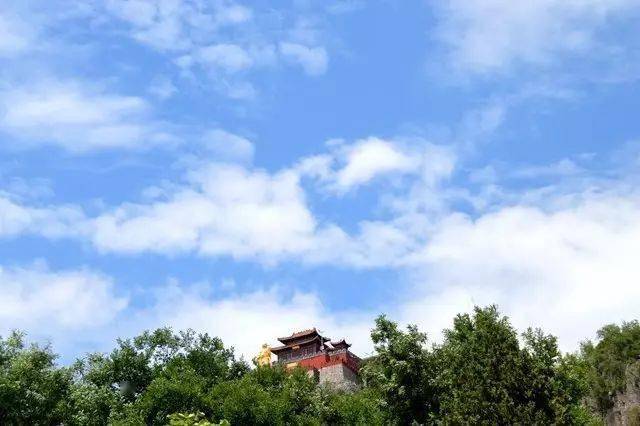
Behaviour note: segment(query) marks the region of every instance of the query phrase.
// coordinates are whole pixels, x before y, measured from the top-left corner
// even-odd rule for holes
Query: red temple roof
[[[348,348],[352,345],[348,343],[347,343],[345,339],[343,339],[336,341],[332,341],[330,342],[331,346],[335,347],[336,348],[345,347],[343,348]]]
[[[320,335],[315,327],[314,328],[301,331],[295,332],[291,335],[286,337],[281,337],[277,339],[277,340],[286,345],[288,341],[310,337],[314,338],[317,337],[321,337],[323,341],[327,341],[330,339],[325,338]]]
[[[295,346],[297,346],[313,342],[319,339],[320,336],[314,336],[309,338],[297,340],[278,347],[271,348],[271,351],[276,354],[288,348],[292,348]]]

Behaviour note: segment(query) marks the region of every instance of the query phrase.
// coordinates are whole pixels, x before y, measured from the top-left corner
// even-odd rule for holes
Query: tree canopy
[[[251,368],[218,338],[188,330],[177,333],[167,328],[145,332],[135,338],[118,340],[111,353],[92,353],[67,366],[58,366],[52,347],[25,343],[25,336],[17,331],[0,340],[0,424],[77,425],[258,425],[495,424],[599,424],[603,415],[612,405],[615,394],[623,389],[628,368],[640,356],[640,325],[636,322],[604,326],[598,333],[598,341],[584,343],[580,352],[564,355],[559,351],[556,338],[537,329],[528,329],[521,336],[495,307],[491,306],[456,316],[440,343],[433,343],[415,326],[401,327],[384,316],[378,316],[371,333],[375,353],[361,367],[362,387],[355,392],[344,392],[320,385],[303,370],[287,371],[280,366]]]
[[[623,323],[621,325],[609,324],[597,331],[598,339],[596,343],[588,341],[583,344],[581,349],[583,360],[587,365],[586,371],[587,375],[589,394],[594,404],[602,414],[612,406],[615,393],[623,390],[625,383],[625,374],[629,365],[640,359],[640,324],[637,320]]]

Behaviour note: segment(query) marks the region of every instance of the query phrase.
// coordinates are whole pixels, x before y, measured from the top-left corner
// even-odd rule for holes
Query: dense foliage
[[[581,386],[580,376],[573,375],[571,365],[563,359],[557,347],[556,339],[537,330],[528,330],[522,337],[523,345],[506,317],[500,317],[495,307],[483,309],[476,308],[473,315],[458,315],[454,320],[453,328],[445,331],[443,344],[428,346],[426,336],[410,325],[405,333],[384,317],[378,318],[372,338],[378,356],[363,368],[363,376],[368,387],[377,389],[387,405],[388,422],[406,424],[415,421],[420,423],[485,424],[530,424],[575,423],[582,414],[580,407],[584,390]]]
[[[579,403],[581,396],[576,382],[561,368],[562,360],[555,337],[543,334],[540,330],[529,330],[522,335],[523,345],[519,342],[517,334],[505,317],[501,318],[495,308],[476,309],[473,316],[465,314],[455,318],[453,329],[446,331],[444,343],[436,349],[440,366],[436,380],[440,389],[441,401],[440,417],[456,423],[470,422],[475,423],[503,424],[507,423],[534,424],[572,423],[572,407]]]
[[[26,346],[22,334],[14,333],[6,339],[0,339],[0,424],[57,424],[61,422],[69,411],[72,391],[71,375],[68,369],[56,368],[54,362],[56,357],[49,347]]]
[[[376,321],[376,326],[371,335],[376,353],[375,357],[363,367],[361,372],[363,380],[368,388],[373,389],[380,395],[385,404],[387,420],[399,423],[403,423],[412,420],[421,423],[427,422],[432,414],[438,410],[437,390],[435,387],[436,361],[433,353],[427,349],[427,336],[423,333],[419,332],[415,326],[409,326],[406,332],[401,331],[396,324],[381,316]]]
[[[426,336],[413,325],[404,330],[384,316],[378,317],[371,335],[375,351],[360,370],[364,386],[357,392],[343,393],[318,385],[302,371],[287,372],[278,367],[251,368],[218,339],[191,331],[175,333],[169,329],[159,329],[128,340],[119,340],[111,354],[90,354],[70,366],[61,367],[56,364],[56,356],[49,346],[26,345],[23,334],[15,333],[0,341],[0,424],[77,425],[205,425],[342,424],[346,425],[407,424],[599,424],[601,417],[611,405],[613,396],[624,387],[625,379],[640,353],[640,325],[636,322],[605,326],[598,333],[598,342],[585,342],[580,353],[561,355],[554,337],[537,330],[528,330],[520,336],[494,306],[457,316],[440,344],[430,344]]]
[[[594,404],[601,413],[605,413],[612,405],[612,397],[615,393],[623,390],[629,365],[634,361],[640,359],[640,323],[633,321],[624,323],[620,326],[612,324],[602,327],[598,332],[598,343],[587,342],[582,345],[582,356],[586,366],[589,394]]]

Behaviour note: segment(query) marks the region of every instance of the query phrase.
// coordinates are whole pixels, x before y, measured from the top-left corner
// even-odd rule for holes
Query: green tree
[[[0,424],[30,425],[35,424],[58,424],[62,423],[68,410],[69,396],[72,383],[70,370],[62,368],[57,368],[55,364],[56,355],[52,352],[49,346],[25,345],[23,334],[15,332],[5,339],[0,338]]]
[[[209,394],[209,402],[214,411],[213,418],[224,418],[232,424],[250,424],[261,425],[284,424],[318,424],[322,415],[322,400],[320,390],[314,381],[301,369],[287,372],[280,365],[270,368],[259,367],[237,380],[223,382],[215,386]]]
[[[209,421],[204,418],[204,413],[175,413],[168,416],[170,426],[230,426],[230,422],[223,420],[219,423],[213,423]]]
[[[571,424],[584,414],[579,403],[584,391],[583,383],[570,362],[565,362],[558,349],[556,339],[537,330],[528,330],[522,337],[523,345],[507,318],[500,315],[494,306],[482,309],[476,307],[472,315],[464,314],[456,317],[452,328],[444,331],[443,344],[428,348],[426,336],[414,326],[409,326],[406,332],[399,330],[396,324],[383,317],[378,318],[372,334],[376,355],[367,361],[362,371],[366,386],[377,392],[381,399],[389,422],[400,424],[422,423],[471,424]]]
[[[157,424],[165,424],[168,415],[177,412],[204,412],[209,415],[212,411],[204,400],[208,389],[220,382],[240,377],[249,370],[245,362],[236,360],[232,349],[225,348],[221,340],[204,334],[197,334],[191,330],[174,334],[168,327],[145,333],[130,340],[118,340],[118,347],[108,355],[93,354],[75,364],[77,390],[74,400],[78,418],[89,417],[95,419],[96,424],[105,424],[109,422]],[[93,396],[102,395],[101,399]]]
[[[68,405],[69,409],[65,418],[65,424],[76,426],[98,426],[107,424],[111,413],[122,410],[123,404],[119,394],[110,389],[103,387],[99,387],[93,384],[87,383],[75,382],[71,388]]]
[[[590,396],[598,410],[603,414],[612,407],[615,394],[625,388],[625,373],[628,367],[640,358],[640,323],[637,321],[625,322],[620,326],[613,324],[606,325],[599,330],[597,334],[598,339],[596,343],[588,341],[582,345],[581,353],[589,367],[588,377]]]
[[[428,345],[427,336],[412,325],[403,330],[383,316],[377,318],[372,337],[376,353],[364,362],[361,371],[364,387],[352,393],[339,392],[318,384],[303,369],[285,370],[282,366],[258,367],[252,370],[218,339],[191,331],[175,333],[166,328],[144,333],[132,339],[118,340],[116,348],[109,354],[90,354],[68,367],[57,367],[55,355],[49,346],[26,345],[22,334],[14,333],[0,341],[0,424],[130,425],[207,425],[225,418],[233,424],[290,425],[470,424],[600,424],[601,420],[582,401],[594,401],[601,412],[608,410],[612,396],[631,380],[639,383],[640,325],[636,322],[605,326],[598,332],[598,343],[585,342],[580,353],[561,356],[555,337],[530,329],[519,338],[507,318],[500,315],[494,306],[457,316],[440,345]],[[639,413],[630,411],[629,421],[637,421]]]
[[[589,403],[590,386],[589,383],[589,373],[590,367],[584,357],[579,354],[570,354],[563,355],[558,369],[561,373],[561,377],[566,379],[567,383],[565,388],[567,393],[580,400],[581,402],[572,406],[568,415],[571,420],[569,423],[583,425],[600,426],[603,422],[602,416],[594,409],[593,404]]]
[[[563,357],[557,346],[557,337],[546,335],[539,329],[534,330],[529,329],[522,336],[524,343],[522,351],[524,383],[520,386],[524,388],[523,397],[519,404],[526,404],[528,409],[527,418],[539,423],[571,424],[576,423],[577,419],[583,417],[581,401],[585,394],[584,378],[579,376],[580,372],[574,371],[573,356]]]
[[[375,390],[368,388],[349,393],[335,392],[327,392],[323,406],[324,411],[322,417],[324,423],[334,425],[357,425],[368,426],[381,425],[385,424],[385,414],[383,410],[383,400]]]
[[[362,369],[362,376],[366,386],[373,389],[380,394],[384,401],[390,422],[401,424],[409,424],[413,422],[427,423],[438,410],[437,390],[433,383],[436,375],[434,354],[427,348],[427,336],[423,333],[419,332],[416,326],[409,326],[406,332],[399,329],[396,323],[389,320],[383,315],[376,319],[376,325],[371,334],[376,354]]]
[[[508,423],[518,418],[520,409],[516,401],[522,397],[520,385],[524,379],[517,335],[509,324],[506,318],[499,318],[496,308],[482,309],[476,308],[473,317],[467,314],[459,315],[455,318],[453,328],[444,332],[445,338],[443,345],[436,350],[438,362],[438,372],[437,379],[441,392],[440,396],[441,408],[440,416],[451,423],[500,424]]]
[[[573,422],[573,415],[582,395],[579,382],[562,367],[562,360],[555,337],[543,334],[540,330],[529,330],[523,334],[524,346],[520,346],[518,336],[506,317],[501,317],[495,306],[482,309],[476,307],[473,314],[458,315],[454,320],[453,328],[445,331],[444,343],[436,350],[438,362],[438,387],[440,391],[440,416],[446,423],[501,424],[567,424]]]

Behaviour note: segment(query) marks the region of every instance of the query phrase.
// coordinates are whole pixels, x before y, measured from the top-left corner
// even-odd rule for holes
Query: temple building
[[[296,332],[289,336],[278,338],[282,346],[272,348],[271,352],[277,356],[277,363],[284,364],[288,368],[300,367],[304,369],[321,383],[338,389],[353,390],[359,386],[359,379],[358,372],[361,359],[349,350],[350,345],[344,339],[337,341],[332,341],[328,338],[321,335],[314,327],[313,329]]]

